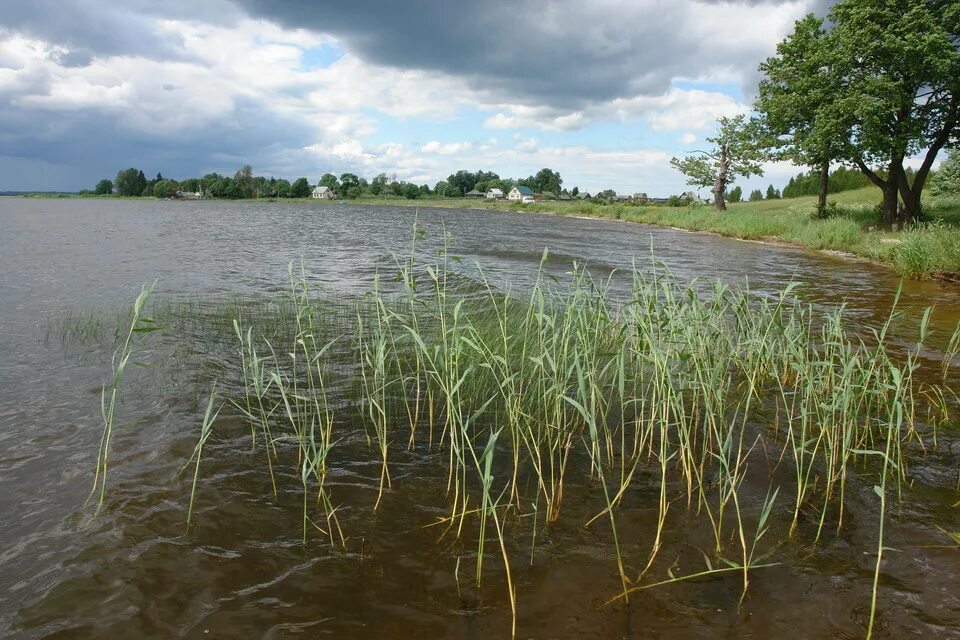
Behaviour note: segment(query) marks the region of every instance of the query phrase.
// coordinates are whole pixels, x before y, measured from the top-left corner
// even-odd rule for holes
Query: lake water
[[[871,264],[795,249],[626,223],[500,212],[424,208],[261,203],[0,199],[0,637],[195,637],[472,638],[509,637],[511,609],[494,561],[481,589],[458,587],[457,567],[464,543],[423,527],[446,513],[444,469],[425,450],[399,451],[392,465],[393,488],[373,513],[380,467],[357,443],[345,445],[333,482],[350,542],[345,552],[300,539],[299,493],[273,497],[240,438],[220,440],[202,471],[211,478],[197,503],[197,530],[183,534],[190,479],[178,473],[193,449],[208,388],[177,374],[183,363],[162,362],[131,377],[132,392],[123,396],[123,413],[138,420],[118,435],[114,487],[99,514],[86,506],[101,430],[100,391],[110,374],[111,347],[62,341],[48,329],[67,312],[121,309],[155,279],[160,296],[190,298],[285,292],[290,262],[303,263],[309,281],[332,295],[361,294],[371,288],[376,273],[391,273],[395,256],[408,254],[414,219],[427,233],[418,246],[424,257],[435,253],[446,237],[458,271],[475,279],[477,262],[495,286],[520,290],[531,282],[548,247],[547,271],[562,280],[575,260],[622,288],[631,263],[647,269],[654,254],[679,280],[719,280],[769,295],[798,282],[798,296],[820,309],[844,303],[854,329],[866,334],[886,321],[900,280],[891,271]],[[868,611],[876,540],[876,500],[866,481],[851,498],[850,518],[841,536],[829,536],[815,548],[801,542],[778,549],[779,566],[758,571],[742,604],[736,577],[693,581],[643,592],[627,605],[599,606],[620,588],[606,529],[583,526],[596,510],[575,495],[596,490],[572,483],[562,520],[543,534],[533,563],[517,560],[518,638],[593,638],[862,637]],[[960,549],[939,531],[960,531],[960,509],[956,508],[960,450],[955,421],[932,451],[910,469],[912,499],[891,508],[881,584],[877,637],[960,637]],[[928,359],[935,362],[960,319],[958,289],[934,283],[905,282],[893,339],[905,349],[915,341],[921,309],[935,305]],[[643,487],[620,515],[626,547],[644,548],[656,527],[656,498],[645,504]],[[701,554],[691,544],[663,552],[696,563]],[[169,358],[170,353],[159,346],[146,357]]]

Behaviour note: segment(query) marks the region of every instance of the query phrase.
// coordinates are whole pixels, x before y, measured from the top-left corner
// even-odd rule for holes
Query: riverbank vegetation
[[[858,529],[869,519],[878,527],[876,546],[850,552],[870,555],[874,568],[869,628],[875,618],[887,504],[909,499],[914,478],[907,476],[911,459],[937,449],[938,433],[956,401],[952,366],[960,340],[960,328],[940,362],[922,361],[930,312],[917,319],[917,343],[907,349],[888,340],[887,331],[896,313],[868,339],[851,333],[842,307],[815,313],[790,291],[761,296],[719,284],[681,284],[655,262],[633,270],[628,294],[617,294],[575,264],[564,282],[541,274],[530,289],[512,294],[490,285],[482,272],[453,273],[454,259],[443,250],[431,265],[402,259],[361,298],[348,300],[323,297],[297,268],[290,267],[290,294],[279,299],[146,305],[142,293],[129,316],[173,326],[217,372],[218,389],[206,402],[191,465],[186,519],[196,521],[204,496],[203,455],[231,455],[222,447],[209,454],[203,444],[221,430],[250,433],[243,455],[253,446],[271,492],[302,494],[302,543],[320,540],[333,551],[358,545],[358,532],[343,531],[338,514],[344,509],[331,485],[345,440],[362,439],[380,476],[369,504],[348,506],[378,511],[398,481],[390,466],[401,451],[418,450],[420,463],[442,465],[445,515],[425,524],[463,542],[454,571],[459,585],[461,561],[474,567],[472,581],[479,588],[493,565],[515,618],[525,596],[511,577],[521,563],[532,562],[573,500],[592,499],[592,515],[582,522],[608,543],[615,584],[602,598],[609,605],[660,585],[709,576],[728,581],[746,595],[757,570],[795,561],[795,547],[814,554],[819,540],[842,533],[855,507]],[[678,523],[685,539],[705,539],[702,566],[679,574],[671,534]],[[641,544],[621,537],[623,514],[640,508],[657,513]],[[105,417],[106,446],[117,432]],[[877,496],[864,513],[862,495]],[[114,382],[109,394],[122,396],[125,390]]]

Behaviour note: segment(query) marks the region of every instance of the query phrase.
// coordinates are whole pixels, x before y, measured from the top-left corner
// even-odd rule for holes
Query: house
[[[506,195],[498,188],[495,187],[488,190],[486,197],[490,199],[503,199]]]
[[[572,201],[573,198],[568,194],[566,193],[561,193],[559,197],[557,198],[561,201]]]
[[[465,198],[476,199],[480,199],[485,197],[485,194],[481,191],[474,189],[465,194]]]
[[[525,186],[516,186],[508,193],[507,199],[513,201],[521,201],[525,197],[533,197],[534,195],[533,190]]]
[[[313,189],[311,196],[314,199],[321,199],[332,200],[336,197],[334,192],[330,188],[326,186],[318,186]]]
[[[556,195],[552,192],[546,190],[542,192],[542,197],[545,199],[549,199],[553,200],[556,199]]]
[[[581,200],[586,199],[591,199],[592,195],[588,192],[579,192],[576,197]]]
[[[702,203],[702,199],[700,198],[698,193],[693,191],[687,191],[679,196],[680,201],[685,204],[698,203]]]

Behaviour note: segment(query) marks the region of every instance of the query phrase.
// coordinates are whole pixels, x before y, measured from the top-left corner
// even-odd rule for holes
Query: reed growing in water
[[[262,446],[274,493],[278,492],[275,467],[285,463],[297,471],[303,495],[303,540],[314,527],[333,545],[347,545],[326,478],[339,440],[353,421],[360,420],[381,468],[375,509],[389,497],[391,452],[421,445],[445,454],[449,514],[438,523],[462,537],[467,522],[477,523],[476,582],[480,585],[488,538],[496,536],[515,620],[518,597],[511,576],[509,518],[534,518],[531,560],[538,527],[545,530],[562,517],[565,487],[571,474],[586,474],[604,496],[589,524],[601,519],[609,526],[621,588],[610,600],[628,599],[640,589],[715,574],[737,574],[745,595],[754,569],[771,566],[770,515],[776,505],[788,506],[792,517],[781,541],[803,535],[814,545],[828,528],[842,530],[852,467],[874,469],[882,519],[889,494],[904,490],[909,452],[936,442],[936,431],[956,398],[948,387],[915,380],[930,313],[923,315],[918,346],[906,353],[888,340],[889,323],[866,338],[849,331],[842,307],[819,314],[795,299],[790,288],[775,296],[759,296],[718,283],[710,287],[679,283],[662,266],[634,267],[629,296],[614,297],[609,281],[597,281],[576,264],[563,284],[542,272],[523,295],[494,288],[481,271],[470,282],[452,274],[445,250],[433,265],[398,260],[396,283],[385,287],[380,282],[361,300],[333,302],[313,292],[302,270],[290,269],[290,295],[272,307],[266,321],[237,312],[229,321],[236,346],[233,396],[227,387],[221,392],[250,430],[253,446]],[[708,522],[713,545],[699,573],[647,580],[662,548],[668,519],[681,509]],[[625,557],[618,533],[618,507],[651,473],[657,479],[657,522],[644,557]],[[767,479],[766,496],[758,501],[745,495],[748,470],[760,468]],[[946,382],[960,339],[958,327],[939,373]],[[870,623],[872,629],[883,546],[881,521]],[[211,399],[196,452],[197,460],[211,428]]]

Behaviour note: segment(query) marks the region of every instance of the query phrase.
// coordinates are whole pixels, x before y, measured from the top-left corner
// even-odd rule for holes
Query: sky
[[[492,170],[504,177],[525,177],[546,166],[562,173],[564,187],[666,196],[687,190],[684,177],[669,166],[669,158],[702,148],[718,117],[748,112],[759,76],[756,69],[807,11],[823,12],[827,0],[473,0],[461,3],[444,0],[165,0],[4,0],[0,5],[0,190],[80,190],[131,166],[177,179],[217,172],[231,174],[246,163],[259,175],[317,180],[322,174],[352,172],[370,178],[380,173],[430,187],[459,168]],[[764,177],[738,182],[747,190],[772,183],[780,188],[799,168],[771,163]]]

